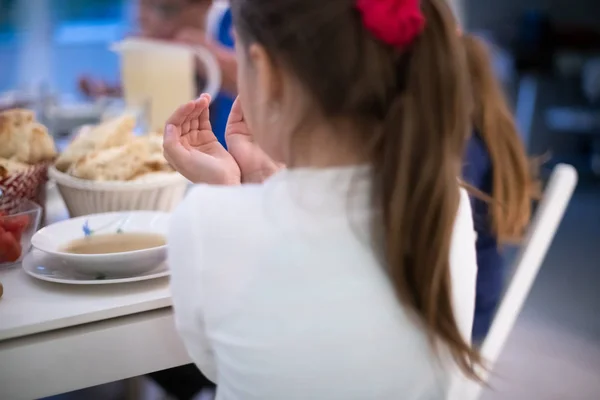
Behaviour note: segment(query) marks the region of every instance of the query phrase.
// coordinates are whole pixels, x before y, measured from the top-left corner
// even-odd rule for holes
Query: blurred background
[[[24,90],[30,93],[40,89],[43,85],[68,99],[78,94],[76,83],[78,77],[84,74],[98,76],[106,80],[118,81],[118,57],[107,48],[109,44],[121,38],[134,28],[134,18],[135,4],[131,0],[0,0],[0,91]]]
[[[488,40],[493,49],[496,68],[513,103],[524,141],[531,155],[550,154],[547,170],[556,162],[568,162],[579,170],[580,182],[560,229],[494,375],[491,389],[484,394],[486,399],[537,400],[600,399],[600,251],[600,0],[454,0],[452,5],[466,30],[477,32]],[[0,108],[23,103],[37,107],[43,115],[47,103],[70,111],[60,124],[50,124],[57,136],[66,134],[79,120],[94,117],[83,112],[93,102],[80,91],[78,80],[83,76],[92,76],[110,83],[119,83],[119,57],[109,50],[109,45],[136,30],[136,0],[0,0]],[[120,391],[114,387],[94,388],[100,398],[118,398]],[[74,398],[92,398],[89,391],[67,395]]]

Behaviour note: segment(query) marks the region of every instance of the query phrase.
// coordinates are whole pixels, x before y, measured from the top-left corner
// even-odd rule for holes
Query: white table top
[[[4,287],[4,294],[0,301],[0,340],[8,339],[127,315],[171,306],[171,298],[167,277],[148,281],[113,285],[68,285],[41,281],[31,277],[18,267],[5,271],[0,271],[0,281]]]
[[[123,316],[171,306],[171,298],[167,277],[141,282],[110,285],[69,285],[41,281],[29,276],[20,268],[16,267],[8,270],[0,271],[0,281],[4,288],[4,293],[0,300],[0,341],[24,336]],[[47,200],[47,215],[49,223],[66,217],[66,209],[54,185],[49,185]]]

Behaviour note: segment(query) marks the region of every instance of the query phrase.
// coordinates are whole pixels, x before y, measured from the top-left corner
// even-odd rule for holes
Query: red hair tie
[[[416,38],[421,34],[425,26],[425,19],[421,11],[419,4],[419,0],[357,0],[356,6],[362,16],[362,20],[364,25],[375,37],[388,45],[400,50],[404,49],[413,43]]]

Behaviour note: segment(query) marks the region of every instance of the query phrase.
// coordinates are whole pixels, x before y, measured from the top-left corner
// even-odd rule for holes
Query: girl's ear
[[[267,52],[264,47],[258,44],[251,44],[248,49],[248,57],[252,66],[255,71],[258,85],[262,88],[262,94],[265,98],[259,99],[268,104],[279,103],[282,97],[283,85],[282,76],[272,59]]]

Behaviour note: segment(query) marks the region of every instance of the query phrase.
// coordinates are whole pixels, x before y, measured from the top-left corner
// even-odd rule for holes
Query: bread
[[[4,158],[0,158],[0,179],[3,179],[10,175],[16,174],[25,171],[31,167],[26,164],[16,161]]]
[[[70,168],[69,173],[73,176],[81,179],[101,181],[126,181],[136,178],[145,167],[146,163],[150,156],[149,147],[144,141],[134,140],[127,144],[119,147],[112,147],[107,149],[94,151],[81,158]]]
[[[67,148],[56,161],[55,165],[58,170],[65,172],[75,163],[90,153],[123,145],[129,142],[133,139],[133,130],[135,126],[135,118],[129,115],[124,115],[108,121],[81,133]]]
[[[136,121],[131,117],[126,115],[107,122],[95,127],[91,127],[81,131],[79,135],[59,158],[56,164],[56,168],[73,176],[80,179],[100,181],[123,181],[136,180],[150,174],[167,173],[173,173],[174,171],[163,156],[163,139],[161,134],[153,133],[138,137],[134,136],[132,132]]]
[[[43,125],[36,122],[32,122],[24,128],[23,134],[26,140],[21,140],[16,152],[13,158],[19,161],[28,163],[29,164],[36,164],[45,161],[52,160],[57,155],[55,144],[53,139],[49,134],[47,128]]]
[[[147,142],[147,143],[150,147],[150,151],[154,154],[162,154],[163,152],[163,137],[161,134],[151,133],[143,136],[141,136],[138,138]]]
[[[53,159],[56,155],[56,150],[53,139],[49,134],[46,127],[35,121],[34,114],[31,110],[14,109],[0,113],[0,157],[7,159],[12,159],[29,164],[34,164]]]
[[[11,158],[13,154],[19,134],[25,127],[34,121],[34,114],[32,111],[23,109],[14,109],[6,111],[0,113],[0,157],[7,158]]]
[[[14,109],[0,113],[0,157],[8,159],[16,158],[16,154],[20,154],[20,161],[27,161],[22,159],[24,153],[28,152],[28,136],[26,132],[26,127],[34,122],[34,115],[32,111],[20,109]]]
[[[148,150],[150,154],[144,165],[145,166],[144,170],[140,171],[139,175],[156,172],[172,172],[174,171],[168,163],[163,154],[163,140],[162,135],[152,134],[152,133],[135,139],[145,142],[148,147]]]

